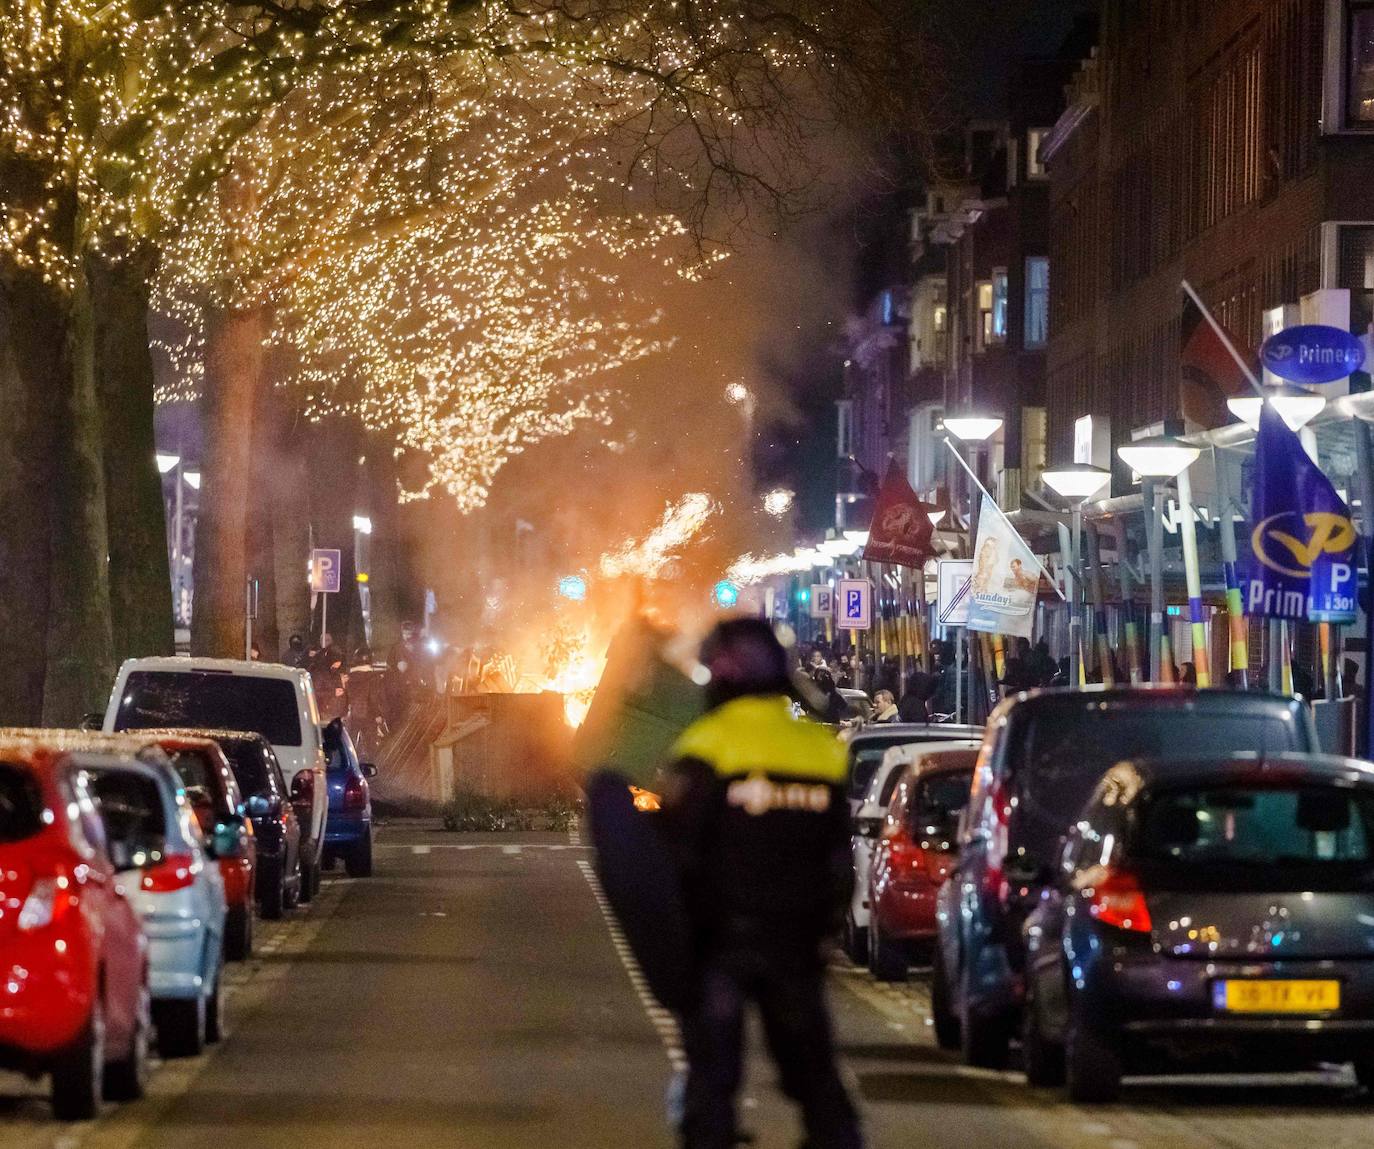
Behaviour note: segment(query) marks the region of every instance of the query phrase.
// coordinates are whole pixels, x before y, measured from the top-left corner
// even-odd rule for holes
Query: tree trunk
[[[62,388],[65,302],[32,275],[0,275],[0,633],[5,636],[4,658],[0,658],[0,725],[35,725],[41,720],[46,669],[51,560],[52,491],[57,422],[54,398]]]
[[[192,654],[240,658],[244,657],[245,591],[247,573],[249,500],[257,497],[253,491],[254,413],[258,395],[265,384],[263,346],[268,330],[266,308],[211,310],[206,319],[205,376],[202,403],[204,446],[194,565],[194,592],[191,633]]]
[[[96,383],[93,299],[84,265],[79,265],[72,290],[65,345],[67,366],[55,395],[59,429],[54,455],[56,466],[52,488],[55,527],[51,537],[50,604],[47,639],[47,662],[42,717],[45,725],[77,725],[85,713],[103,708],[113,680],[114,661],[109,582],[109,541],[103,443]]]
[[[162,483],[155,459],[153,367],[147,333],[149,267],[145,261],[133,257],[114,263],[91,260],[91,290],[95,304],[96,380],[103,431],[107,517],[109,529],[109,583],[115,659],[175,652],[167,526]]]
[[[361,611],[356,580],[353,517],[359,506],[359,467],[357,459],[362,449],[363,437],[351,420],[331,419],[307,427],[305,436],[310,498],[311,521],[314,526],[316,546],[341,551],[340,592],[329,596],[327,629],[339,649],[349,655],[364,642]],[[317,604],[314,629],[319,632],[323,604]]]

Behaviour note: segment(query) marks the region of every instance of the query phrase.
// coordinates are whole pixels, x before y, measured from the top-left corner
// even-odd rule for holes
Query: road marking
[[[522,851],[522,847],[519,845],[506,845],[502,847],[502,853],[506,855],[519,855]]]
[[[580,819],[575,819],[572,823],[569,829],[568,834],[569,845],[576,848],[582,846],[581,822]]]
[[[641,968],[630,947],[591,863],[580,859],[577,864],[591,888],[611,937],[613,946],[628,975],[640,1003],[663,1044],[672,1069],[680,1074],[688,1068],[679,1027],[672,1013],[662,1007],[652,994]]]
[[[427,855],[431,852],[432,847],[428,845],[414,845],[410,847],[411,854],[419,856]],[[374,849],[376,848],[374,843]]]

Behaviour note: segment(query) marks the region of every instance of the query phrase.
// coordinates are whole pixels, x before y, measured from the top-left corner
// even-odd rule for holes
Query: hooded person
[[[716,626],[703,645],[699,659],[708,673],[707,711],[680,736],[665,774],[660,822],[662,834],[676,867],[689,930],[691,978],[681,1017],[689,1068],[681,1130],[683,1149],[728,1149],[738,1142],[736,1099],[742,1073],[744,1013],[756,1006],[785,1093],[800,1107],[808,1149],[860,1149],[859,1119],[838,1074],[825,992],[825,944],[837,932],[852,884],[845,752],[825,728],[794,715],[787,654],[766,622],[756,619],[731,619]]]

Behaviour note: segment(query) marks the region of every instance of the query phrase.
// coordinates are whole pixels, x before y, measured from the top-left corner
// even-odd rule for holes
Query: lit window
[[[978,329],[981,335],[981,345],[985,345],[993,341],[992,322],[993,298],[993,284],[989,281],[979,282],[977,289],[979,320],[979,325]]]
[[[1349,10],[1347,54],[1347,121],[1353,126],[1374,126],[1374,3],[1352,3]]]
[[[1045,257],[1029,257],[1025,261],[1026,283],[1025,312],[1025,347],[1030,348],[1042,348],[1047,345],[1049,330],[1049,260]]]
[[[945,306],[939,305],[934,308],[933,315],[933,328],[936,333],[944,333],[946,329],[947,319],[947,310]]]
[[[1027,171],[1029,179],[1043,179],[1047,177],[1047,172],[1040,155],[1041,146],[1051,130],[1047,128],[1032,128],[1027,131]]]
[[[1006,340],[1008,325],[1008,277],[1006,269],[997,269],[993,272],[991,311],[991,338],[998,343]]]

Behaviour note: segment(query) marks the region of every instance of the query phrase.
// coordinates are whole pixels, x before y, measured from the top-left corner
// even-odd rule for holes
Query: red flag
[[[907,480],[900,466],[894,461],[890,465],[877,497],[868,540],[861,557],[867,561],[921,568],[934,553],[931,542],[934,529],[929,518],[930,508],[919,499]]]
[[[1228,419],[1226,399],[1249,393],[1248,381],[1223,341],[1191,298],[1185,296],[1181,328],[1181,369],[1182,379],[1180,403],[1183,414],[1205,428],[1222,426]],[[1241,348],[1242,344],[1228,331],[1233,347]]]

